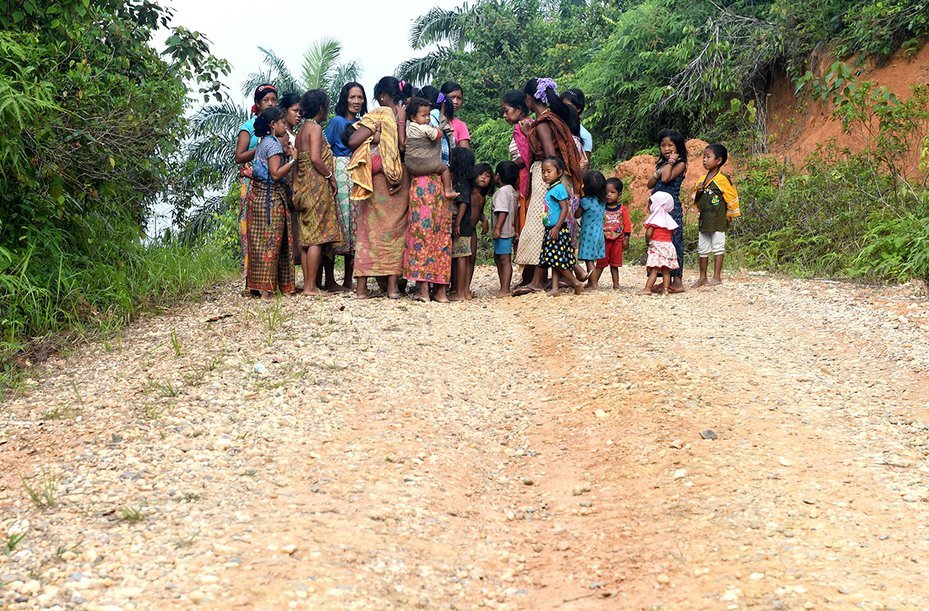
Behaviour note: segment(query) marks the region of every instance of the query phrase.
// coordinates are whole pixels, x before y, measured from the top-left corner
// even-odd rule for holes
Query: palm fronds
[[[342,50],[341,43],[331,38],[323,38],[313,43],[303,56],[302,75],[303,85],[308,89],[319,89],[328,90],[332,74]]]
[[[437,6],[432,8],[426,13],[416,18],[411,27],[409,41],[411,47],[416,50],[420,50],[432,44],[448,43],[452,48],[463,49],[466,43],[465,36],[465,27],[466,21],[475,11],[465,2],[462,6],[449,10]]]
[[[400,64],[395,71],[395,75],[399,78],[414,82],[423,83],[427,83],[431,81],[433,76],[445,62],[447,62],[451,57],[453,50],[447,47],[440,47],[435,50],[422,57],[409,59]]]

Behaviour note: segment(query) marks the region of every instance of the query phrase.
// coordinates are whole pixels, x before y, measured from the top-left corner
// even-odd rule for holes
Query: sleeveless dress
[[[299,211],[300,219],[300,240],[302,246],[331,244],[336,245],[342,243],[342,230],[338,221],[338,213],[337,204],[328,180],[318,172],[311,162],[311,151],[301,151],[298,155],[297,171],[293,189],[294,204]],[[322,160],[330,171],[334,171],[334,162],[331,147],[323,134],[322,149]]]

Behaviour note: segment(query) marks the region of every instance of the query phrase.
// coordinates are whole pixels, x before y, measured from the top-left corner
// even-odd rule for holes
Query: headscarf
[[[646,226],[652,226],[664,228],[672,231],[678,228],[678,225],[670,215],[674,207],[674,200],[670,193],[664,192],[655,192],[650,197],[650,215],[645,222]]]
[[[251,109],[252,115],[258,115],[260,111],[259,105],[263,98],[269,93],[273,93],[277,94],[277,89],[272,84],[266,83],[258,86],[255,91],[254,96],[254,103]]]
[[[534,96],[535,99],[547,105],[548,105],[547,89],[551,89],[558,95],[557,85],[553,79],[547,77],[537,78],[537,87]]]
[[[400,156],[396,117],[390,107],[379,107],[370,111],[355,124],[356,128],[361,127],[367,128],[373,133],[354,152],[349,161],[347,168],[354,185],[351,192],[351,200],[367,200],[373,193],[372,152],[371,142],[378,122],[382,124],[381,135],[377,150],[381,159],[383,174],[391,186],[400,185],[403,169]]]

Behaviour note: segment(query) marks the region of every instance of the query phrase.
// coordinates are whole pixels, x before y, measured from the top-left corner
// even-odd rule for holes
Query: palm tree
[[[191,137],[185,148],[186,159],[203,176],[208,176],[211,189],[223,189],[234,179],[238,172],[234,159],[237,129],[251,116],[248,109],[235,103],[227,96],[223,101],[204,105],[190,119]],[[291,92],[299,93],[316,88],[326,90],[333,105],[344,82],[359,80],[362,67],[355,61],[338,63],[342,48],[341,43],[331,38],[324,38],[314,42],[304,54],[299,79],[290,71],[285,61],[272,50],[257,47],[263,55],[264,70],[248,75],[242,86],[243,93],[248,99],[260,83],[273,82],[281,93]],[[220,198],[207,198],[191,211],[187,226],[192,227],[192,234],[198,234],[198,228],[209,226],[208,220],[222,203]]]
[[[415,82],[429,82],[440,66],[450,58],[453,52],[465,50],[470,42],[467,36],[467,28],[478,23],[480,16],[480,7],[485,0],[479,0],[473,5],[465,4],[450,10],[439,7],[433,7],[426,13],[416,18],[412,24],[409,39],[410,46],[415,50],[421,50],[432,44],[438,45],[436,49],[422,57],[409,59],[398,66],[395,72],[398,77]]]
[[[250,97],[257,85],[266,82],[274,82],[280,92],[298,92],[319,88],[326,90],[334,104],[343,83],[359,79],[361,68],[357,62],[337,63],[343,49],[338,41],[325,37],[315,43],[304,53],[302,69],[299,78],[295,78],[283,59],[273,51],[259,47],[265,67],[264,71],[253,73],[248,76],[242,86],[243,95]],[[233,178],[238,170],[232,160],[235,153],[236,131],[250,116],[248,109],[240,106],[227,97],[220,102],[205,105],[198,110],[191,119],[191,138],[186,147],[187,157],[198,165],[210,169],[217,178],[216,186],[224,185]]]

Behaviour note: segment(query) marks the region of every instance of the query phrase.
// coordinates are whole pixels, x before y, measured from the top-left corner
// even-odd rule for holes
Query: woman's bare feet
[[[707,278],[703,277],[705,278],[700,278],[692,284],[691,289],[695,289],[699,288],[708,284]]]
[[[495,298],[499,298],[510,297],[511,295],[510,291],[502,289],[495,294]]]
[[[301,294],[304,296],[319,296],[323,294],[318,287],[313,287],[311,288],[304,288]]]
[[[722,284],[722,280],[717,278],[711,278],[706,284],[711,287],[716,286],[718,286]]]
[[[650,289],[646,288],[638,292],[639,295],[648,296],[654,295],[653,294],[654,288]]]

